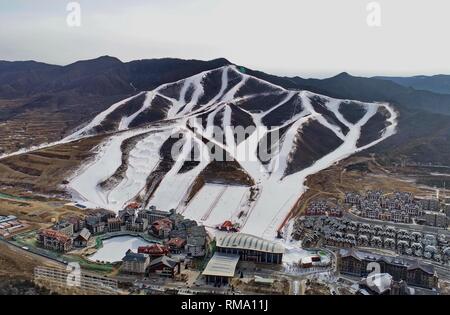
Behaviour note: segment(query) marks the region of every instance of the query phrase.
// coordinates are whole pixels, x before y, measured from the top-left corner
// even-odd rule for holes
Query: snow
[[[215,227],[225,221],[237,222],[238,218],[237,217],[243,204],[247,203],[249,192],[249,187],[243,186],[230,186],[218,184],[206,184],[195,196],[183,212],[184,215],[197,221],[206,226]]]
[[[168,119],[172,119],[171,130],[181,130],[187,138],[182,151],[175,164],[162,180],[148,204],[166,211],[174,208],[190,217],[211,227],[226,220],[235,220],[242,225],[241,231],[268,239],[274,239],[277,231],[285,222],[286,218],[298,200],[307,188],[304,184],[307,177],[329,167],[350,155],[368,148],[395,134],[397,125],[397,113],[388,103],[358,103],[366,109],[364,116],[354,124],[347,121],[339,111],[339,105],[350,100],[339,100],[324,96],[326,108],[335,115],[340,122],[350,129],[345,136],[340,127],[331,123],[320,114],[315,111],[309,98],[318,94],[306,91],[289,91],[275,85],[239,72],[234,65],[220,68],[204,72],[177,82],[182,85],[179,99],[170,99],[174,105],[168,110]],[[164,139],[155,137],[138,143],[131,153],[128,170],[124,179],[115,189],[105,192],[98,188],[98,184],[112,175],[121,163],[120,144],[126,139],[140,131],[132,130],[112,136],[103,144],[95,162],[82,168],[68,186],[83,201],[114,210],[119,209],[124,203],[140,193],[146,179],[158,159],[157,153]],[[227,151],[255,181],[258,192],[252,202],[248,201],[248,187],[206,184],[189,203],[185,205],[187,195],[197,177],[210,161],[208,150],[201,137],[205,138]],[[257,95],[289,92],[281,102],[265,112],[259,113],[246,112],[252,117],[257,129],[246,140],[236,145],[233,136],[227,128],[231,123],[231,108],[228,104],[250,96],[236,98],[236,94],[251,78],[276,90]],[[298,147],[298,131],[312,120],[316,121],[336,134],[343,142],[338,148],[317,160],[314,164],[297,173],[286,176],[285,171],[291,158],[293,150]],[[261,122],[263,117],[288,101],[292,96],[301,98],[303,111],[291,117],[283,125],[290,126],[283,139],[278,154],[275,153],[268,167],[262,164],[257,157],[257,145],[266,133],[279,128],[270,129]],[[377,140],[360,148],[356,147],[362,128],[382,106],[390,113],[388,125]],[[211,71],[221,71],[220,91],[207,103],[199,107],[198,101],[204,92],[203,80]],[[185,173],[179,172],[194,142],[199,146],[203,154],[200,165]],[[167,84],[147,93],[143,106],[138,112],[122,119],[119,129],[126,130],[136,116],[151,105],[151,100]],[[66,139],[74,139],[81,136],[100,123],[106,116],[130,98],[112,106],[104,112],[98,115],[85,127]],[[225,143],[212,137],[214,118],[219,111],[223,111],[222,125],[225,129]],[[229,86],[228,78],[231,71],[239,73],[240,81],[225,93]],[[205,128],[194,118],[208,111],[207,124]],[[186,94],[189,89],[193,89],[192,99],[186,103]],[[294,250],[286,257],[299,257],[302,253]],[[244,211],[244,215],[240,218],[235,217],[239,211]],[[194,132],[186,127],[187,123],[195,128]]]
[[[179,173],[179,170],[188,156],[185,156],[190,153],[191,148],[194,141],[200,148],[200,150],[206,150],[206,146],[199,140],[191,136],[187,133],[184,135],[189,135],[184,145],[182,153],[174,166],[164,178],[159,185],[154,194],[148,203],[148,205],[153,205],[158,209],[165,211],[169,211],[171,209],[176,209],[180,207],[195,180],[203,169],[209,164],[209,159],[207,159],[207,153],[202,153],[206,157],[201,159],[200,163],[196,167],[185,173]]]
[[[291,126],[282,145],[281,154],[278,158],[279,164],[277,172],[273,172],[270,177],[260,177],[258,180],[262,187],[261,194],[252,211],[242,232],[258,236],[269,239],[273,239],[276,235],[276,231],[281,227],[286,217],[294,206],[298,199],[305,190],[304,182],[308,176],[316,173],[326,168],[358,151],[356,144],[359,138],[361,128],[376,112],[378,108],[377,104],[366,105],[366,112],[362,119],[350,127],[350,131],[344,136],[336,127],[330,126],[329,122],[323,123],[324,118],[317,113],[312,116],[316,119],[323,125],[333,130],[337,135],[341,134],[344,140],[343,144],[335,150],[319,159],[311,166],[297,173],[282,178],[282,174],[286,165],[287,156],[285,147],[292,148],[294,133],[290,130],[297,130],[306,120],[313,118],[309,116]],[[308,99],[305,96],[303,99],[306,109],[314,113]],[[396,116],[391,120],[395,122]],[[322,117],[323,119],[317,119],[318,117]],[[372,143],[365,147],[373,145]]]
[[[138,247],[142,246],[146,246],[152,243],[146,241],[139,237],[125,236],[118,236],[103,241],[103,247],[99,249],[96,253],[88,257],[89,260],[94,261],[102,261],[110,263],[121,261],[125,254],[130,248],[133,252],[137,252]]]
[[[93,128],[101,124],[102,121],[111,113],[122,105],[135,98],[143,94],[145,92],[141,92],[124,100],[123,100],[116,103],[111,106],[106,110],[97,115],[93,120],[84,127],[80,129],[74,133],[63,139],[63,142],[68,142],[74,140],[76,140],[82,136],[89,133]]]
[[[124,130],[128,129],[129,126],[132,121],[140,114],[151,106],[151,102],[153,101],[155,94],[154,92],[146,92],[146,97],[142,106],[140,109],[131,115],[127,117],[123,117],[119,125],[118,130]]]
[[[170,136],[171,132],[169,131],[164,131],[151,134],[144,139],[138,142],[134,148],[130,152],[128,163],[128,168],[126,172],[125,177],[114,189],[107,193],[107,199],[109,204],[115,205],[114,210],[118,210],[120,209],[144,189],[146,185],[146,180],[160,161],[159,149],[166,139]]]
[[[99,184],[112,176],[117,169],[121,165],[122,159],[121,145],[126,139],[151,131],[146,129],[139,129],[122,133],[111,137],[101,145],[94,161],[77,172],[69,182],[68,189],[72,194],[73,199],[82,204],[87,202],[91,205],[117,211],[122,208],[125,202],[129,200],[132,195],[131,191],[137,191],[144,183],[145,174],[149,174],[152,168],[151,163],[147,169],[142,170],[138,170],[131,164],[124,180],[120,185],[122,188],[126,187],[129,189],[118,189],[115,194],[111,194],[101,188]],[[164,136],[156,134],[151,134],[144,140],[139,143],[136,148],[131,151],[131,159],[132,163],[138,163],[144,152],[151,152],[159,147],[154,145],[157,143],[162,144]],[[157,159],[154,153],[147,157],[144,157],[145,161],[155,164]]]

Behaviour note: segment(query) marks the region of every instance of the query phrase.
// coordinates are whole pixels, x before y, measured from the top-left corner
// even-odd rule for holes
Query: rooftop
[[[5,222],[12,221],[17,219],[18,218],[12,215],[7,215],[9,216],[0,216],[0,222]]]
[[[429,264],[421,263],[415,260],[403,258],[384,256],[372,253],[357,251],[353,249],[340,249],[339,254],[343,257],[347,257],[351,256],[359,260],[379,261],[383,261],[390,264],[400,266],[405,266],[408,270],[419,269],[429,274],[434,274],[434,269],[433,265]]]
[[[76,238],[76,239],[81,238],[87,241],[88,241],[91,235],[90,231],[88,229],[84,228],[83,228],[79,234]]]
[[[135,253],[130,250],[129,249],[126,253],[125,257],[122,258],[122,261],[133,262],[145,262],[147,258],[148,257],[143,254],[137,253]]]
[[[216,240],[216,246],[224,248],[236,248],[249,250],[253,250],[271,253],[284,253],[284,248],[281,244],[269,241],[252,235],[241,233],[218,233]]]
[[[371,275],[366,278],[363,279],[360,283],[378,294],[382,294],[388,290],[390,290],[392,283],[393,279],[392,276],[387,273],[383,273],[379,274],[375,274]]]
[[[235,273],[236,267],[240,257],[239,255],[233,255],[221,253],[216,252],[213,256],[209,261],[205,269],[201,275],[208,276],[216,276],[229,277],[233,277]]]
[[[167,256],[162,256],[160,257],[155,259],[151,261],[150,266],[151,267],[152,267],[161,263],[167,267],[172,268],[174,268],[178,263],[178,261]]]
[[[58,231],[53,230],[49,229],[44,229],[39,232],[39,234],[43,235],[43,236],[56,239],[61,242],[67,242],[71,240],[68,236]]]

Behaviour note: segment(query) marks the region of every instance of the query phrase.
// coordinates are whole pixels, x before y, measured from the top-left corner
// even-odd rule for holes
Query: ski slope
[[[238,214],[248,201],[249,187],[243,186],[230,186],[218,184],[206,184],[196,195],[183,212],[184,215],[197,221],[208,227],[214,227],[228,220],[234,222],[238,222]]]
[[[176,132],[182,133],[185,141],[175,162],[156,187],[146,206],[154,205],[161,210],[168,211],[172,208],[208,226],[214,226],[227,220],[240,223],[242,232],[272,240],[295,204],[307,188],[304,184],[307,177],[323,170],[355,153],[366,149],[395,134],[397,127],[397,113],[388,103],[367,103],[357,102],[364,110],[364,115],[355,123],[348,122],[339,110],[351,100],[340,100],[306,91],[290,91],[252,76],[239,72],[235,66],[224,66],[172,83],[165,84],[151,91],[143,92],[146,96],[141,108],[135,113],[121,118],[118,128],[98,150],[96,160],[78,170],[70,180],[68,187],[75,197],[107,209],[120,210],[127,202],[145,194],[145,182],[161,160],[160,149],[169,136]],[[206,184],[187,205],[187,198],[193,184],[213,158],[208,149],[207,143],[226,151],[255,182],[256,196],[250,201],[249,187],[226,185]],[[322,130],[330,131],[339,141],[339,145],[301,169],[291,173],[286,171],[294,161],[294,152],[302,149],[300,138],[303,130],[313,122]],[[155,132],[137,143],[126,159],[127,170],[124,177],[117,186],[104,188],[98,186],[113,175],[121,165],[124,154],[121,150],[121,144],[128,138],[149,131]],[[382,107],[387,113],[384,129],[376,140],[361,147],[357,145],[363,128]],[[268,133],[281,129],[286,130],[277,143],[279,150],[272,152],[269,163],[263,164],[257,154],[259,144]],[[95,133],[95,127],[129,99],[113,105],[78,131],[66,138],[67,142]],[[148,123],[147,128],[129,129],[131,123],[148,110],[157,110],[165,115],[160,121]],[[239,119],[250,121],[255,129],[242,141],[237,143],[230,128],[239,124]],[[194,147],[202,154],[199,163],[186,172],[181,171]],[[154,109],[153,99],[157,96],[167,100],[167,104]],[[223,130],[224,139],[217,139],[213,132],[214,127]],[[250,108],[258,98],[262,98],[256,110]],[[263,98],[282,96],[278,101]],[[236,107],[242,111],[237,118]],[[319,98],[323,104],[318,104],[315,98]],[[349,130],[344,133],[343,126]],[[270,121],[276,122],[272,127]]]

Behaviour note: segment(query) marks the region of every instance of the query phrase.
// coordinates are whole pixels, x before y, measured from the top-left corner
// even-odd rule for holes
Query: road
[[[57,267],[61,267],[65,268],[67,266],[64,263],[47,257],[24,249],[5,240],[0,238],[0,243],[5,245],[6,246],[11,250],[15,252],[20,256],[24,256],[36,261],[42,262],[44,264],[51,265]]]

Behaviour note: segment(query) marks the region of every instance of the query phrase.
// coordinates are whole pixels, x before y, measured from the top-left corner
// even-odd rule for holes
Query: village
[[[441,278],[447,279],[450,258],[449,231],[438,225],[421,221],[427,213],[448,214],[447,199],[436,202],[434,198],[417,198],[409,193],[396,192],[368,191],[364,194],[347,192],[343,200],[329,199],[314,199],[307,204],[304,214],[294,219],[291,236],[279,234],[280,241],[271,241],[239,232],[239,226],[229,221],[224,221],[212,230],[172,210],[164,211],[153,207],[145,208],[135,201],[116,213],[103,209],[84,209],[83,214],[63,216],[41,229],[30,229],[29,223],[12,215],[0,217],[0,227],[3,231],[2,238],[26,251],[43,256],[66,265],[78,263],[86,273],[86,292],[98,294],[182,294],[313,294],[307,292],[341,294],[439,294]],[[38,267],[35,271],[38,282],[46,284],[51,278],[65,279],[66,271]],[[384,213],[398,211],[406,214],[408,218],[398,220]],[[377,282],[368,268],[373,263],[380,265]],[[366,214],[369,207],[385,215],[376,217]],[[282,245],[290,238],[293,245]]]
[[[214,238],[204,227],[174,211],[162,211],[152,207],[144,209],[137,203],[131,203],[117,213],[103,209],[85,209],[85,215],[62,217],[46,228],[8,235],[8,240],[22,249],[65,264],[79,263],[83,269],[92,272],[101,277],[106,276],[117,280],[116,285],[127,288],[126,291],[153,294],[184,292],[215,292],[219,294],[233,293],[237,294],[248,289],[250,292],[289,293],[289,283],[272,275],[282,270],[284,247],[277,243],[239,232],[235,224],[228,220],[217,226]],[[63,279],[60,271],[37,269],[38,279],[49,281],[48,277],[57,277]],[[107,279],[97,278],[103,285]],[[242,290],[236,283],[241,282]]]

